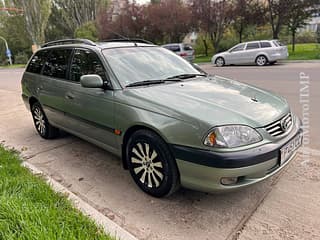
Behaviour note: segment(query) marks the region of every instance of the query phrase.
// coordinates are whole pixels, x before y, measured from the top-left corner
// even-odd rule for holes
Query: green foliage
[[[289,60],[307,60],[320,59],[320,49],[319,44],[314,43],[312,44],[298,44],[295,46],[295,50],[296,51],[292,52],[292,46],[290,45],[288,46],[289,54]]]
[[[28,61],[29,57],[26,53],[22,52],[21,52],[17,54],[16,54],[14,58],[14,63],[17,64],[26,64]]]
[[[76,37],[79,38],[83,38],[88,39],[93,41],[97,41],[98,39],[98,34],[96,26],[94,22],[89,22],[76,29],[75,34]]]
[[[9,15],[0,15],[0,36],[4,37],[7,41],[9,47],[13,55],[15,56],[18,54],[24,54],[28,56],[28,57],[32,54],[31,49],[31,45],[32,43],[28,34],[25,27],[25,20],[23,16],[17,15],[7,16]],[[0,62],[7,62],[5,54],[5,46],[4,42],[0,39]]]
[[[33,175],[26,169],[21,166],[21,161],[15,153],[4,150],[0,145],[0,239],[19,239],[23,240],[36,239],[68,239],[72,240],[81,239],[101,239],[110,240],[111,238],[103,233],[101,229],[96,227],[94,223],[73,207],[69,201],[63,196],[54,192],[41,178]]]
[[[301,31],[303,32],[298,32],[296,36],[296,43],[316,43],[317,41],[316,33],[309,31]]]

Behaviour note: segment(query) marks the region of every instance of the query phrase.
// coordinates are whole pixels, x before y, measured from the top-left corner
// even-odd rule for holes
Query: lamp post
[[[0,36],[0,40],[1,39],[5,42],[6,50],[6,54],[9,60],[10,65],[12,65],[11,51],[10,50],[8,47],[8,45],[6,39]]]

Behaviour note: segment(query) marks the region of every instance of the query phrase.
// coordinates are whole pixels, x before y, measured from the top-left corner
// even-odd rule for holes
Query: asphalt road
[[[163,240],[197,239],[201,240],[226,239],[320,239],[320,187],[320,172],[319,151],[312,151],[309,157],[299,155],[285,170],[268,180],[243,190],[229,194],[217,195],[208,194],[182,189],[169,198],[157,199],[150,197],[137,188],[127,171],[123,170],[119,159],[111,154],[78,138],[69,135],[65,135],[57,139],[48,141],[39,137],[34,129],[30,113],[26,111],[21,99],[20,81],[23,69],[12,70],[0,69],[0,142],[9,147],[13,147],[20,151],[25,160],[34,165],[90,204],[112,220],[120,225],[140,239]],[[310,131],[312,141],[308,146],[319,149],[317,134],[319,130],[316,125],[319,121],[319,114],[316,105],[319,101],[319,64],[290,64],[270,67],[257,68],[253,67],[236,67],[216,68],[210,65],[202,66],[208,71],[243,81],[269,89],[284,95],[290,103],[294,111],[301,115],[302,106],[299,102],[300,91],[299,74],[301,70],[310,75],[310,116],[312,124]]]

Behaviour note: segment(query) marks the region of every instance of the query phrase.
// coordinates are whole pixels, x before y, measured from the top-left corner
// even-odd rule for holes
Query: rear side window
[[[103,66],[100,60],[97,55],[93,52],[89,50],[78,49],[76,50],[75,50],[71,65],[70,74],[70,80],[72,81],[79,82],[82,75],[92,74],[96,74],[100,76],[102,80],[106,81],[106,74]]]
[[[27,67],[26,71],[32,73],[40,74],[43,66],[45,62],[48,55],[48,50],[44,50],[36,53],[31,60],[28,66]]]
[[[246,50],[250,50],[260,48],[260,47],[258,42],[253,42],[255,43],[247,43],[247,45]]]
[[[178,45],[166,45],[168,46],[163,46],[166,48],[174,52],[179,52],[180,50],[180,46]]]
[[[272,47],[270,42],[260,42],[261,48],[267,48]]]
[[[184,49],[183,47],[184,51],[189,51],[193,50],[192,46],[188,45],[184,45]]]
[[[46,63],[43,71],[43,75],[50,76],[56,78],[65,79],[67,76],[68,65],[69,61],[72,51],[71,49],[54,49],[49,56]]]

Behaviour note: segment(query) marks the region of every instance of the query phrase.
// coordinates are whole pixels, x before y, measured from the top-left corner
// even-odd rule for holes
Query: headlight
[[[204,141],[204,144],[208,146],[222,148],[233,148],[251,144],[258,142],[262,140],[261,136],[257,131],[250,127],[242,125],[228,125],[226,126],[222,126],[214,128],[206,137]]]

